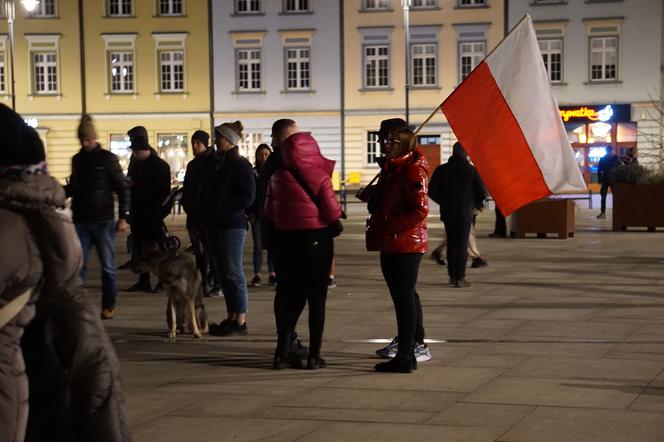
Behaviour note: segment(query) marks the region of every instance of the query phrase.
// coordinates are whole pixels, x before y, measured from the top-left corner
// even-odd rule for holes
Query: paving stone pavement
[[[336,240],[337,288],[329,291],[323,355],[330,365],[318,371],[270,369],[275,339],[272,287],[250,288],[249,336],[227,338],[179,336],[171,340],[166,338],[165,295],[120,292],[115,320],[104,322],[120,357],[122,380],[136,442],[199,441],[368,441],[372,440],[511,441],[664,441],[664,232],[611,232],[610,210],[606,220],[595,220],[596,210],[577,209],[577,233],[574,239],[489,239],[493,224],[493,211],[480,215],[477,226],[480,249],[490,266],[468,270],[469,288],[448,288],[446,270],[427,258],[422,261],[418,285],[433,359],[411,374],[377,374],[372,368],[379,360],[373,353],[397,333],[392,305],[380,272],[377,254],[364,252],[363,217],[357,208],[345,224],[346,231]],[[101,301],[98,265],[92,262],[88,284],[94,303]],[[204,299],[212,322],[223,319],[224,300]],[[170,231],[185,239],[183,215],[168,220]],[[435,216],[430,217],[431,243],[441,236],[442,226]],[[119,271],[119,288],[127,288],[136,278],[127,271]],[[118,264],[127,260],[123,236],[118,238]],[[306,311],[297,329],[306,341]],[[249,246],[244,262],[251,278]]]

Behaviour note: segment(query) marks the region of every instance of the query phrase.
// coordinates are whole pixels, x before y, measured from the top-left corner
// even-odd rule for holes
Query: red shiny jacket
[[[281,230],[318,229],[327,227],[337,221],[341,215],[341,210],[332,187],[331,176],[334,166],[334,161],[324,158],[314,138],[307,133],[297,133],[285,140],[281,148],[283,167],[277,170],[270,178],[264,210],[265,216],[274,222],[276,229]],[[295,170],[312,192],[318,197],[320,209],[314,203],[306,192],[293,176],[291,170]]]
[[[387,160],[382,169],[378,184],[368,190],[367,195],[374,205],[371,216],[367,223],[366,238],[367,250],[391,253],[425,253],[427,249],[427,229],[426,220],[428,213],[428,204],[427,187],[429,166],[422,152],[416,149],[401,157]]]

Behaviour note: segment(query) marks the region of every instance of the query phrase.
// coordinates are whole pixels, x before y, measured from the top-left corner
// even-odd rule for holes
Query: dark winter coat
[[[130,206],[129,189],[129,183],[122,171],[117,156],[98,145],[95,149],[90,151],[82,149],[72,158],[72,172],[69,183],[65,188],[68,196],[72,198],[73,221],[78,223],[114,220],[114,204],[113,193],[118,194],[119,210],[119,218],[128,219]]]
[[[297,133],[285,140],[281,150],[283,161],[283,167],[275,172],[270,179],[264,209],[266,218],[272,221],[278,230],[309,230],[325,228],[337,221],[341,215],[341,210],[332,187],[331,176],[334,166],[334,161],[324,158],[321,154],[318,145],[313,137],[307,133]],[[301,180],[318,199],[319,205],[315,204],[307,192],[294,177],[293,173],[297,173]]]
[[[429,166],[422,152],[416,149],[401,157],[387,159],[383,166],[379,180],[377,185],[373,186],[364,194],[368,196],[372,212],[367,224],[366,237],[367,250],[391,253],[425,253],[427,249],[427,230],[426,219],[428,215],[428,206],[427,187]]]
[[[187,226],[190,227],[195,224],[201,223],[204,218],[206,209],[207,209],[204,198],[206,192],[206,188],[209,184],[215,165],[215,153],[213,148],[208,148],[204,153],[192,159],[187,165],[180,202],[187,215]]]
[[[166,198],[170,193],[170,186],[171,178],[169,165],[158,156],[157,152],[151,149],[151,155],[144,160],[139,161],[132,157],[128,171],[128,176],[131,181],[131,223],[150,224],[161,223],[163,217],[162,208],[162,204]]]
[[[26,441],[44,441],[49,440],[118,442],[131,440],[129,424],[119,383],[117,358],[100,321],[98,310],[92,305],[79,277],[82,254],[73,223],[56,208],[64,206],[65,191],[55,180],[44,174],[10,174],[0,176],[0,239],[5,253],[0,254],[0,307],[27,289],[33,289],[30,301],[0,332],[0,441],[22,441],[21,434],[28,418]],[[29,415],[27,406],[29,381]]]
[[[238,147],[234,147],[227,151],[217,153],[216,165],[211,183],[211,192],[208,198],[207,221],[211,227],[225,229],[242,228],[247,229],[248,225],[245,212],[254,202],[256,190],[256,180],[251,165],[247,159],[240,156]]]
[[[481,209],[486,198],[486,190],[476,170],[469,162],[465,156],[459,155],[452,155],[446,164],[438,166],[432,176],[429,187],[429,195],[440,207],[441,220],[445,222],[459,222],[473,219],[473,209]]]
[[[618,156],[612,155],[604,155],[600,160],[598,164],[598,179],[600,183],[608,184],[612,184],[614,180],[613,173],[615,168],[622,164],[622,162]]]

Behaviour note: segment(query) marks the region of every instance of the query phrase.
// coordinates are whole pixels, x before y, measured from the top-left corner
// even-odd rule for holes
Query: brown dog
[[[185,332],[185,323],[195,338],[200,338],[202,333],[208,333],[207,314],[202,299],[203,293],[200,275],[192,258],[188,255],[170,251],[159,250],[159,247],[142,246],[140,256],[133,257],[134,261],[132,269],[138,273],[147,271],[158,276],[159,280],[163,285],[168,297],[166,316],[168,327],[168,338],[175,338],[177,330]]]

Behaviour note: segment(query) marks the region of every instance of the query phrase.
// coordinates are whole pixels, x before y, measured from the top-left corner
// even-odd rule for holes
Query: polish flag
[[[505,216],[533,201],[555,194],[583,191],[586,187],[562,122],[556,100],[552,92],[530,17],[526,16],[510,33],[472,72],[440,106],[455,134],[472,160],[497,205]]]

